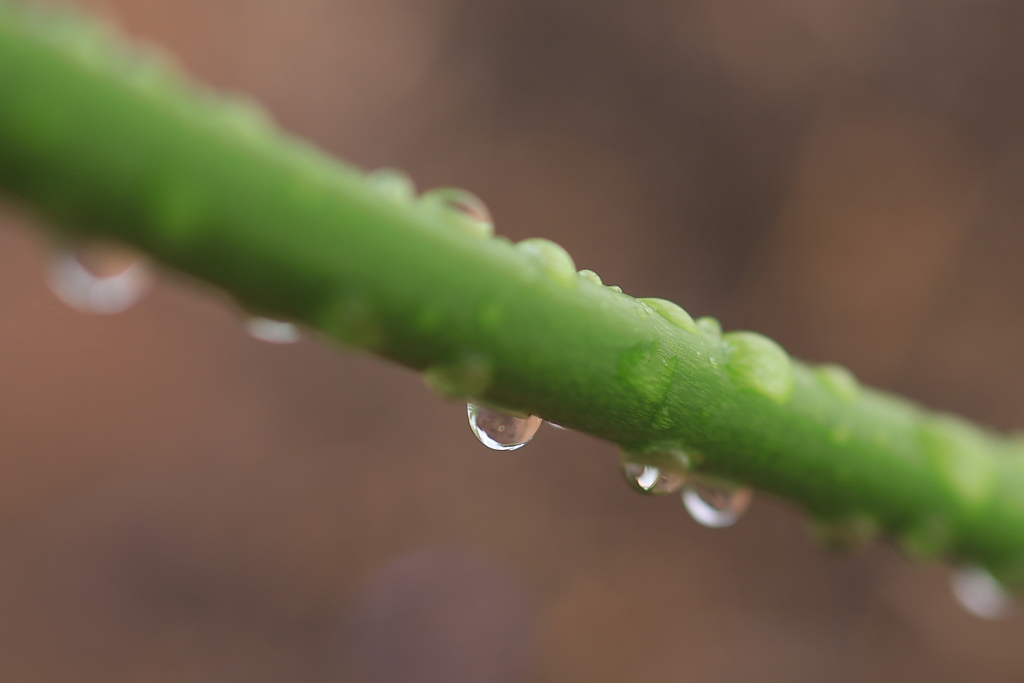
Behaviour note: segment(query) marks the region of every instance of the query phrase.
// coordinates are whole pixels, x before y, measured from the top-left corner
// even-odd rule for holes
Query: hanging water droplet
[[[292,323],[260,317],[251,317],[246,324],[246,331],[251,337],[264,342],[275,344],[290,344],[300,341],[301,335],[297,327]]]
[[[648,495],[663,495],[675,492],[682,486],[685,480],[685,473],[633,462],[623,461],[622,466],[623,475],[632,488],[641,493]]]
[[[748,508],[751,502],[753,493],[751,488],[719,480],[702,479],[687,482],[682,494],[682,500],[691,517],[701,525],[711,528],[723,528],[735,524]]]
[[[147,294],[152,285],[152,276],[143,259],[130,251],[113,248],[83,247],[75,250],[63,250],[54,254],[48,266],[47,279],[49,288],[62,302],[81,312],[97,314],[116,314],[131,308]]]
[[[458,219],[456,223],[468,233],[476,237],[492,237],[494,229],[492,216],[486,205],[480,198],[468,191],[457,188],[437,188],[424,193],[420,199],[421,205],[429,209],[435,210],[439,209]]]
[[[533,438],[543,421],[541,418],[534,416],[520,417],[497,411],[468,402],[467,409],[470,426],[474,434],[482,444],[494,450],[507,451],[519,449]]]
[[[1015,607],[1013,599],[1006,589],[986,570],[980,567],[965,567],[955,571],[951,578],[951,586],[953,594],[962,607],[972,614],[981,618],[992,620],[1010,617]]]

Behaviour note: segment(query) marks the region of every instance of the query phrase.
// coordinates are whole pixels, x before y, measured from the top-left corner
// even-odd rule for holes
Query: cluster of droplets
[[[688,473],[686,457],[674,457],[676,464],[672,466],[658,466],[635,461],[632,454],[624,453],[621,464],[622,474],[631,488],[645,495],[658,496],[680,492],[684,507],[693,519],[705,527],[722,528],[734,525],[746,511],[752,501],[753,493],[751,488],[724,480]],[[544,421],[540,417],[514,415],[470,402],[466,406],[471,431],[482,444],[493,450],[508,451],[520,449],[533,439]],[[560,429],[559,425],[548,423]]]
[[[734,525],[748,509],[753,499],[753,488],[721,479],[688,473],[688,459],[676,457],[677,466],[657,466],[636,461],[637,456],[665,461],[665,454],[643,454],[639,456],[624,451],[621,463],[622,475],[631,488],[644,495],[659,496],[680,492],[684,508],[696,522],[708,528],[724,528]],[[958,603],[968,612],[978,617],[992,620],[1008,618],[1018,611],[1013,597],[986,569],[970,566],[956,570],[951,578],[951,588]],[[517,416],[468,402],[467,409],[471,430],[480,442],[492,450],[509,451],[522,448],[533,438],[543,423],[541,418],[534,416]],[[549,424],[562,430],[559,425]]]
[[[110,315],[124,312],[143,300],[154,284],[154,273],[144,258],[123,248],[88,246],[56,249],[47,268],[47,284],[56,297],[73,309],[90,314]],[[733,526],[747,510],[753,498],[751,487],[689,472],[689,459],[676,453],[623,453],[621,468],[626,482],[637,492],[651,496],[680,493],[684,507],[696,522],[711,529]],[[491,212],[479,198],[463,189],[445,188],[431,190],[417,197],[411,178],[399,171],[382,169],[367,175],[370,185],[389,200],[404,203],[418,201],[422,208],[447,215],[459,229],[474,237],[489,237],[494,233]],[[1004,619],[1018,611],[1012,595],[987,570],[972,565],[954,571],[950,585],[957,602],[972,615],[987,619]],[[466,409],[473,434],[488,448],[501,451],[517,450],[533,439],[544,421],[540,417],[514,415],[469,402]],[[764,338],[749,334],[730,337],[734,355],[743,360],[745,352],[762,366],[764,356],[773,354],[781,360],[768,365],[782,370],[751,387],[779,401],[786,399],[791,383],[787,359]],[[526,240],[521,246],[557,276],[571,270],[578,278],[602,286],[600,276],[586,269],[575,273],[571,261],[561,248],[544,240]],[[298,327],[289,322],[256,316],[247,318],[244,329],[254,339],[273,344],[292,344],[302,339]],[[641,302],[680,328],[720,337],[721,329],[714,319],[702,318],[694,322],[684,310],[668,301],[644,298]],[[857,386],[845,370],[826,367],[816,370],[824,386],[843,399],[850,399]],[[756,375],[733,362],[738,379]]]
[[[153,284],[153,274],[145,260],[129,252],[107,248],[62,248],[53,254],[46,274],[49,287],[60,300],[80,312],[105,315],[117,314],[132,308],[148,294]],[[627,456],[622,461],[622,474],[631,487],[645,495],[663,495],[681,492],[682,503],[694,520],[708,528],[724,528],[736,523],[752,503],[752,488],[688,473],[686,469],[639,463]],[[406,174],[388,168],[369,173],[366,180],[383,196],[398,203],[418,202],[423,209],[447,215],[459,229],[472,236],[489,238],[493,233],[493,220],[487,206],[474,194],[456,188],[440,188],[423,193],[417,200],[415,186]],[[784,403],[794,384],[787,355],[768,339],[748,333],[735,333],[727,338],[731,349],[730,371],[736,383]],[[1012,596],[988,571],[978,566],[958,569],[951,577],[952,593],[965,610],[983,619],[1001,619],[1017,611]],[[486,447],[509,452],[521,448],[533,438],[543,422],[539,417],[514,415],[469,403],[468,416],[473,433]],[[527,240],[519,246],[555,275],[563,278],[567,273],[598,286],[604,285],[596,273],[584,269],[575,274],[571,259],[555,244],[542,240]],[[712,318],[693,319],[674,303],[656,299],[643,299],[639,302],[681,329],[721,338],[721,326]],[[251,337],[271,344],[290,344],[301,340],[300,330],[292,323],[257,316],[248,318],[245,328]],[[857,395],[857,382],[843,367],[823,366],[814,370],[823,387],[840,400],[852,401]],[[948,472],[951,485],[965,487],[964,481],[985,483],[983,477],[963,478],[961,469],[940,454],[935,458]],[[651,349],[641,349],[644,360],[652,357]],[[609,286],[614,291],[621,293],[621,287]],[[967,488],[966,496],[977,492]]]
[[[752,499],[752,488],[722,480],[689,474],[687,458],[677,456],[675,466],[657,465],[642,462],[646,453],[637,458],[625,453],[622,462],[622,473],[631,487],[644,495],[661,495],[680,492],[684,506],[696,522],[711,528],[723,528],[736,523],[749,506]],[[507,451],[520,449],[533,438],[544,421],[536,416],[514,415],[470,402],[467,406],[468,420],[473,433],[481,443],[494,450]],[[424,193],[418,200],[421,207],[444,212],[477,237],[493,235],[493,221],[487,208],[479,198],[464,190],[441,188]],[[605,287],[597,273],[589,270],[576,270],[571,258],[560,246],[546,240],[530,239],[516,245],[520,252],[529,255],[552,279],[573,284],[578,280]],[[416,198],[416,190],[407,175],[388,169],[382,169],[368,175],[370,185],[390,200],[408,203]],[[640,358],[635,363],[624,362],[623,375],[639,390],[654,393],[662,389],[662,377],[646,370],[657,350],[642,348],[634,353]],[[704,329],[676,304],[658,299],[639,300],[646,312],[657,313],[674,325],[694,333]],[[451,368],[439,366],[428,372],[428,381],[444,393],[454,395],[465,382],[459,376],[462,365],[456,364]],[[609,286],[611,290],[621,293],[621,287]],[[548,423],[560,430],[560,425]],[[708,324],[708,318],[699,323]]]
[[[47,284],[56,297],[71,308],[84,313],[110,315],[125,312],[140,302],[150,291],[154,282],[154,272],[145,259],[136,253],[119,247],[84,244],[72,247],[61,247],[52,254],[47,271]],[[467,191],[454,188],[439,188],[425,193],[418,198],[419,205],[425,210],[447,214],[457,227],[474,236],[490,236],[494,230],[488,207],[478,197]],[[394,169],[384,168],[367,174],[367,181],[377,192],[393,202],[406,203],[417,199],[415,186],[407,174]],[[245,331],[253,338],[270,344],[291,344],[301,340],[301,332],[294,323],[258,316],[250,316],[245,323]]]
[[[689,461],[685,456],[674,458],[680,464],[669,467],[644,464],[634,461],[634,454],[624,453],[621,465],[623,476],[633,489],[645,495],[662,495],[680,492],[684,507],[694,520],[705,527],[714,528],[725,528],[735,524],[749,507],[753,496],[752,488],[725,480],[689,473]]]
[[[52,253],[47,269],[47,284],[52,293],[61,301],[77,311],[90,314],[111,315],[125,312],[143,300],[153,287],[155,277],[152,269],[144,258],[129,250],[112,246],[83,245],[76,247],[61,247]],[[298,342],[301,337],[299,329],[292,323],[255,316],[248,318],[245,324],[246,332],[255,339],[274,344],[288,344]]]
[[[377,193],[393,203],[406,205],[415,203],[419,209],[446,217],[458,229],[471,236],[478,237],[489,237],[493,235],[493,219],[487,206],[479,197],[464,189],[447,187],[437,188],[425,192],[418,196],[414,182],[405,172],[389,168],[381,168],[370,173],[365,177],[368,183]]]

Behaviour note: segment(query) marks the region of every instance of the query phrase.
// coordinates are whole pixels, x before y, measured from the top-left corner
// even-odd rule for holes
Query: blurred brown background
[[[169,276],[145,302],[119,317],[85,316],[61,306],[44,287],[46,247],[27,214],[7,204],[0,220],[0,681],[169,683],[351,680],[355,683],[1021,681],[1024,677],[1024,619],[988,623],[965,614],[949,595],[944,567],[913,567],[885,546],[851,557],[831,556],[808,539],[801,515],[783,502],[760,498],[737,527],[715,532],[693,524],[674,497],[652,501],[633,494],[619,478],[611,445],[546,427],[525,450],[491,453],[472,439],[462,406],[440,401],[412,374],[368,358],[343,355],[315,340],[281,348],[246,338],[236,312],[214,293]],[[692,312],[771,335],[799,357],[845,363],[865,380],[1004,429],[1019,427],[1024,409],[1024,271],[1024,4],[1011,0],[112,0],[91,3],[134,34],[169,47],[197,78],[262,100],[283,126],[366,168],[389,165],[407,168],[422,186],[463,185],[488,200],[503,235],[549,237],[627,293],[672,298]]]

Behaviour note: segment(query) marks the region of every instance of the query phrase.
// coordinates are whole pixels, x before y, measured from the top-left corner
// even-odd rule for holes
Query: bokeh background
[[[413,373],[309,339],[283,348],[246,337],[239,314],[217,293],[168,274],[145,302],[119,317],[86,316],[60,305],[43,284],[48,247],[30,214],[6,202],[0,210],[0,672],[3,681],[163,683],[244,682],[465,683],[1019,681],[1024,677],[1024,619],[987,623],[963,612],[949,594],[947,568],[912,565],[883,545],[848,558],[816,546],[798,510],[762,496],[737,527],[714,532],[692,523],[675,497],[653,500],[634,495],[621,480],[611,445],[545,427],[527,449],[506,455],[487,451],[470,436],[463,407],[437,399]],[[669,297],[693,313],[768,334],[802,359],[845,363],[865,381],[1007,430],[1024,423],[1024,269],[1024,5],[1013,0],[132,0],[87,2],[135,35],[168,47],[197,78],[261,100],[284,127],[365,168],[397,165],[423,186],[461,185],[486,198],[505,236],[554,238],[586,267],[634,295]]]

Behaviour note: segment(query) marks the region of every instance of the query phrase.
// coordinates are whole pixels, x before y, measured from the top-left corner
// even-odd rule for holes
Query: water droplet
[[[366,175],[366,179],[374,189],[382,195],[395,202],[404,204],[412,201],[416,195],[415,185],[409,175],[400,170],[389,168],[380,168]]]
[[[850,402],[855,401],[859,393],[859,383],[853,374],[843,366],[832,364],[826,364],[815,367],[814,373],[820,384],[833,396],[843,402]]]
[[[722,328],[721,324],[716,318],[709,316],[705,316],[697,319],[695,322],[699,329],[709,336],[716,337],[720,337],[722,334]]]
[[[583,279],[597,285],[603,285],[602,279],[600,277],[594,270],[585,269],[578,271],[577,275]]]
[[[722,337],[727,344],[728,354],[727,368],[735,384],[743,388],[755,391],[780,404],[786,403],[792,394],[795,383],[791,360],[786,352],[772,340],[753,332],[731,332]]]
[[[251,337],[264,342],[275,344],[291,344],[299,341],[301,337],[299,330],[294,324],[262,317],[252,317],[246,323],[246,331]]]
[[[675,492],[681,488],[685,480],[685,474],[681,472],[633,462],[623,461],[621,467],[624,478],[635,490],[646,495],[663,495]]]
[[[469,423],[474,434],[482,444],[494,450],[507,451],[519,449],[533,438],[543,421],[541,418],[534,416],[520,417],[486,408],[469,402],[467,408]]]
[[[951,578],[951,586],[953,594],[962,607],[972,614],[981,618],[992,620],[1010,617],[1014,611],[1015,603],[1008,591],[985,569],[978,567],[965,567],[955,571]]]
[[[719,480],[701,478],[687,483],[682,494],[682,500],[691,517],[701,525],[711,528],[724,528],[735,524],[748,508],[752,500],[753,493],[752,488]]]
[[[147,294],[152,285],[152,276],[143,259],[128,251],[114,248],[84,247],[71,251],[60,251],[53,256],[49,264],[47,281],[51,290],[62,302],[81,312],[97,314],[116,314],[131,308]]]
[[[455,219],[455,223],[468,234],[474,237],[486,238],[492,236],[494,231],[492,217],[485,203],[475,195],[465,190],[457,188],[436,188],[423,194],[420,199],[420,204],[429,210],[440,210]]]
[[[643,298],[638,300],[653,309],[664,318],[675,326],[688,331],[696,333],[699,329],[693,319],[683,308],[672,302],[664,299],[654,298]]]
[[[608,285],[608,289],[620,294],[623,293],[623,289],[619,286],[615,285]]]
[[[623,447],[620,453],[620,466],[624,477],[631,487],[641,493],[649,495],[661,495],[675,492],[684,484],[692,464],[691,455],[676,444],[665,442],[661,443],[650,443],[639,446]]]
[[[559,429],[557,430],[567,431],[567,428],[564,427],[560,425],[549,421],[547,424],[554,428]]]
[[[577,279],[577,273],[574,261],[566,250],[559,245],[549,240],[541,238],[530,238],[519,242],[515,245],[517,249],[530,256],[539,263],[542,269],[553,279],[567,286],[575,286]]]

